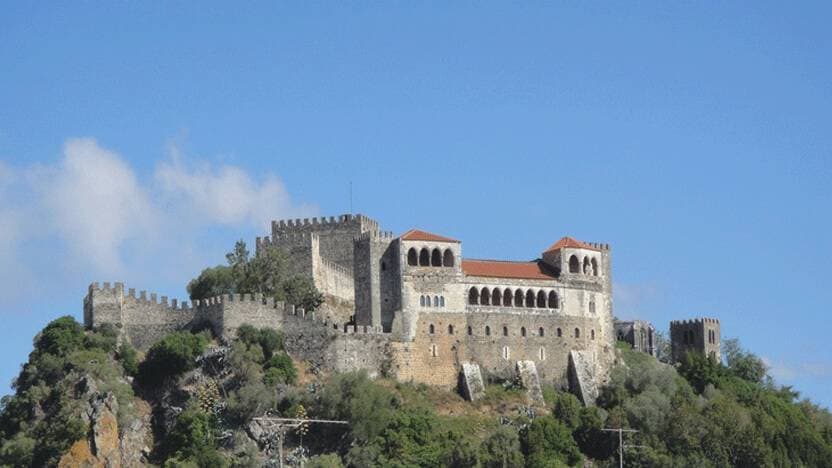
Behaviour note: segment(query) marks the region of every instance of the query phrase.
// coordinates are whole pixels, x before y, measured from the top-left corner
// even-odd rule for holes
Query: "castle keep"
[[[335,218],[273,221],[270,235],[256,240],[256,249],[279,248],[287,252],[293,273],[308,276],[325,296],[325,303],[314,313],[285,304],[254,295],[228,295],[187,304],[125,289],[120,283],[91,286],[84,303],[84,323],[91,328],[107,322],[119,326],[123,337],[142,350],[169,331],[208,325],[220,336],[232,336],[241,323],[283,330],[288,352],[320,369],[339,370],[365,369],[372,375],[384,374],[406,381],[449,387],[483,380],[480,373],[509,377],[519,373],[523,382],[540,380],[572,388],[586,403],[594,399],[598,385],[605,380],[614,359],[615,332],[612,319],[610,246],[564,237],[543,250],[538,258],[528,261],[465,259],[460,240],[415,229],[398,236],[380,230],[377,222],[363,215],[345,215]]]

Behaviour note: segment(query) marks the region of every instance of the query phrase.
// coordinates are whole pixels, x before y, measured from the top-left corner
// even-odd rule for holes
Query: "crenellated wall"
[[[690,320],[670,321],[670,332],[672,355],[674,362],[681,362],[687,352],[695,352],[708,356],[713,355],[717,360],[721,360],[721,352],[720,323],[718,319],[710,318],[698,318]]]

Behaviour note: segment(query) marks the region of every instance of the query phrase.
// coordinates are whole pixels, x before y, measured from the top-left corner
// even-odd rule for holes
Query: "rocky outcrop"
[[[72,445],[68,453],[63,456],[59,462],[59,467],[99,467],[114,468],[121,467],[121,449],[117,419],[118,403],[112,393],[104,393],[94,392],[89,399],[85,415],[88,419],[90,430],[87,438],[78,441]]]

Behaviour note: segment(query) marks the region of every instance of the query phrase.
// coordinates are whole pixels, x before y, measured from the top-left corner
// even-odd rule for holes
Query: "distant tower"
[[[650,322],[639,320],[633,321],[615,321],[614,326],[617,339],[629,343],[634,350],[646,353],[652,356],[656,356],[655,341],[655,329]]]
[[[695,352],[707,356],[713,355],[718,361],[721,360],[720,345],[720,324],[718,319],[708,318],[699,318],[695,319],[678,321],[671,321],[670,330],[673,362],[681,362],[685,356],[687,352]]]

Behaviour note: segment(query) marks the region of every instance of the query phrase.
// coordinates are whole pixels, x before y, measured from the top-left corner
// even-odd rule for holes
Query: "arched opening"
[[[486,336],[490,336],[491,334],[490,326],[486,326],[485,328],[485,332]]]
[[[583,273],[589,275],[587,274],[591,274],[591,268],[590,261],[588,257],[584,257],[583,262]]]
[[[596,312],[596,308],[594,300],[589,303],[589,312],[594,314]]]
[[[514,296],[514,306],[517,307],[522,307],[523,305],[523,294],[522,290],[517,290],[515,291]]]
[[[503,305],[506,306],[511,306],[512,304],[513,295],[510,289],[509,290],[508,288],[504,290],[503,295]]]
[[[447,249],[444,251],[443,260],[443,266],[448,267],[453,267],[454,265],[454,255],[451,249]]]
[[[431,265],[435,267],[441,267],[442,265],[442,255],[439,249],[438,248],[434,248],[432,252],[431,259]]]
[[[475,287],[471,287],[469,291],[469,296],[468,303],[471,305],[478,305],[479,303],[479,293],[477,288]]]
[[[521,327],[521,335],[522,337],[526,337],[526,331],[525,327]]]
[[[502,351],[503,357],[506,360],[510,359],[510,351],[508,346],[504,346]]]
[[[538,336],[543,337],[545,332],[543,327],[540,327],[538,331]]]
[[[418,256],[417,252],[415,248],[410,248],[408,251],[408,259],[407,261],[409,266],[416,266],[418,263]]]
[[[483,287],[480,294],[480,304],[483,305],[490,305],[490,292],[488,288],[484,287]]]
[[[496,288],[495,288],[492,293],[492,297],[491,297],[493,305],[494,305],[498,306],[502,304],[502,295],[500,289]]]
[[[445,306],[445,301],[444,296],[441,296],[439,297],[440,307],[444,308]]]
[[[538,308],[546,308],[547,304],[546,303],[546,293],[542,290],[538,292],[537,297],[537,304],[536,304]]]
[[[548,308],[550,308],[555,309],[559,307],[558,294],[554,291],[550,291],[548,295]]]
[[[425,296],[419,296],[419,305],[423,307],[425,306]]]
[[[422,266],[429,266],[430,264],[430,254],[427,248],[422,248],[419,255],[419,265]]]
[[[572,255],[569,260],[569,272],[572,273],[579,273],[580,271],[580,263],[577,257],[578,256]]]
[[[574,337],[576,338],[580,338],[580,330],[579,328],[575,328],[574,331]]]
[[[431,300],[430,296],[425,296],[426,300],[426,307],[431,307]]]
[[[453,335],[454,333],[454,329],[453,325],[448,324],[448,333],[449,335]]]
[[[439,307],[439,297],[434,295],[433,302],[434,307]]]
[[[470,337],[472,334],[472,328],[473,327],[469,326],[467,328],[467,333]]]
[[[592,272],[593,276],[598,276],[599,274],[598,265],[598,261],[593,257],[591,261]]]
[[[525,300],[525,306],[531,308],[535,307],[535,295],[533,291],[529,289],[526,293]]]
[[[558,337],[562,337],[562,332],[561,328],[557,328],[556,331],[557,338]]]
[[[435,328],[433,324],[430,324],[429,327],[429,334],[433,335],[435,331]]]
[[[508,328],[505,326],[503,326],[503,336],[508,336]]]

